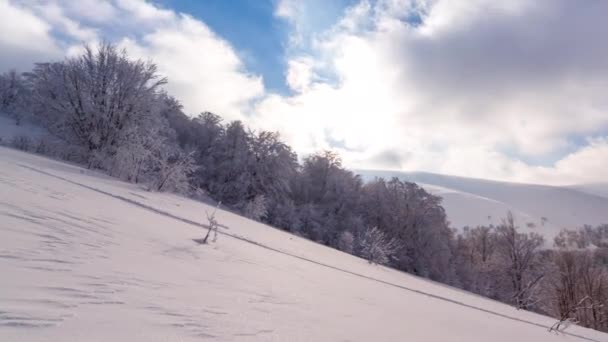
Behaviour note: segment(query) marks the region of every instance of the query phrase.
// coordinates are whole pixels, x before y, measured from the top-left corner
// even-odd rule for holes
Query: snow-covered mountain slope
[[[575,229],[585,224],[598,225],[608,222],[608,198],[600,196],[601,186],[562,187],[502,182],[418,172],[404,172],[357,170],[366,180],[375,177],[394,177],[418,183],[430,192],[442,196],[448,218],[454,227],[473,226],[492,223],[497,224],[504,218],[508,210],[512,211],[523,229],[539,232],[550,239],[563,228]],[[529,222],[534,227],[528,227]]]
[[[371,266],[365,261],[224,211],[217,212],[218,221],[225,225],[216,243],[201,246],[191,240],[201,237],[205,230],[199,224],[210,206],[172,195],[147,192],[132,184],[126,184],[74,166],[4,148],[0,148],[0,329],[0,341],[198,341],[208,339],[222,341],[582,341],[608,341],[608,335],[576,326],[559,335],[546,331],[555,319],[531,313],[383,267]]]
[[[593,184],[589,184],[575,185],[571,186],[573,189],[590,194],[602,197],[608,198],[608,183],[591,183]]]

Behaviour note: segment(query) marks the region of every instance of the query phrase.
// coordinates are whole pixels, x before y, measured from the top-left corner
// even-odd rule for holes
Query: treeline
[[[602,331],[608,331],[608,225],[601,225],[596,227],[586,226],[577,230],[563,230],[554,239],[552,249],[549,243],[544,244],[543,238],[536,233],[523,234],[519,232],[511,213],[500,226],[477,227],[472,229],[466,228],[456,239],[455,250],[457,274],[459,274],[460,287],[487,297],[513,304],[518,308],[543,313],[557,318],[556,324],[552,328],[556,330],[564,329],[568,324],[575,323]]]
[[[167,80],[160,77],[154,64],[130,59],[127,54],[106,43],[95,49],[87,48],[81,56],[58,62],[37,64],[31,72],[19,74],[13,72],[0,76],[0,111],[12,116],[18,124],[27,123],[45,127],[53,138],[18,136],[8,143],[15,147],[83,164],[127,181],[141,184],[154,191],[173,191],[198,199],[209,198],[254,219],[380,264],[455,286],[526,309],[550,314],[565,322],[575,318],[586,326],[607,331],[606,295],[608,290],[606,277],[607,249],[593,233],[585,233],[584,241],[592,241],[579,250],[573,251],[571,241],[578,241],[579,233],[564,233],[558,250],[542,250],[544,242],[540,235],[520,233],[510,214],[501,226],[466,229],[459,234],[449,226],[440,197],[430,194],[416,184],[394,179],[387,180],[380,178],[367,182],[343,167],[339,155],[328,151],[322,151],[299,160],[295,152],[274,132],[249,130],[241,121],[225,122],[217,115],[206,112],[194,117],[186,115],[178,101],[161,90]],[[566,272],[570,280],[553,278]],[[600,228],[585,228],[591,232],[607,230]],[[580,280],[583,275],[589,279],[588,285]]]

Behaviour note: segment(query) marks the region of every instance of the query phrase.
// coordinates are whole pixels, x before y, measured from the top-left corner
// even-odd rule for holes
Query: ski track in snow
[[[105,312],[110,313],[126,305],[132,306],[161,318],[154,324],[166,325],[184,332],[197,339],[276,339],[274,328],[254,328],[242,332],[231,331],[231,338],[227,338],[226,332],[217,336],[217,328],[206,323],[206,317],[223,320],[234,319],[234,314],[218,306],[209,305],[203,308],[193,307],[170,307],[165,304],[169,301],[159,301],[139,295],[134,298],[133,293],[154,293],[158,290],[180,289],[176,279],[161,281],[138,277],[136,272],[125,272],[115,271],[106,273],[84,267],[91,260],[110,260],[110,249],[120,247],[120,239],[116,239],[111,212],[101,217],[85,217],[68,209],[53,211],[40,206],[26,207],[12,204],[10,198],[0,199],[0,215],[15,221],[29,223],[22,226],[0,226],[1,230],[20,234],[27,233],[35,236],[36,245],[21,245],[15,240],[13,245],[0,244],[0,263],[9,261],[8,268],[19,267],[21,272],[37,274],[43,272],[53,279],[68,277],[73,280],[71,286],[32,282],[28,283],[28,297],[20,295],[18,289],[0,286],[0,338],[4,329],[45,329],[60,326],[75,318],[81,309],[88,312],[96,307],[113,308]],[[251,238],[227,231],[217,231],[220,235],[259,248],[360,279],[426,297],[434,301],[440,301],[496,317],[546,330],[550,325],[493,310],[433,292],[405,285],[321,261],[264,243]],[[17,162],[19,168],[97,193],[145,211],[200,228],[208,228],[208,226],[137,200],[81,183],[44,170]],[[50,198],[61,200],[74,195],[47,188],[42,188],[25,180],[17,180],[0,170],[0,186],[11,187],[26,193],[37,194],[43,192]],[[247,292],[247,303],[257,305],[253,309],[263,315],[274,310],[265,306],[277,307],[297,305],[298,301],[286,301],[269,293]],[[180,260],[200,260],[197,246],[168,246],[160,255]],[[594,337],[600,333],[587,334],[590,330],[578,328],[577,332],[567,331],[560,335],[588,341],[602,341]],[[258,266],[265,266],[229,254],[223,260],[230,263]],[[222,286],[222,282],[217,279],[205,279],[210,288]],[[432,286],[449,289],[447,286],[422,280]],[[370,307],[376,304],[361,298],[362,302]],[[144,196],[130,192],[135,197],[145,200]],[[153,243],[142,238],[141,244]]]

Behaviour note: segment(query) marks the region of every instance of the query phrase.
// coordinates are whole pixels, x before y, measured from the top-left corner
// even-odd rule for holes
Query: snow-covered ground
[[[198,245],[191,239],[200,238],[205,231],[200,225],[209,206],[173,195],[147,192],[132,184],[126,184],[77,167],[5,148],[0,149],[0,341],[250,341],[584,341],[608,341],[608,335],[578,327],[570,327],[565,334],[557,335],[546,331],[555,319],[531,313],[383,267],[371,266],[365,261],[224,211],[217,212],[219,220],[224,226],[216,244]]]
[[[530,231],[534,231],[543,235],[550,241],[562,228],[575,229],[585,224],[597,225],[608,223],[608,184],[598,184],[563,187],[502,182],[418,172],[366,171],[359,171],[367,180],[377,176],[388,178],[393,177],[416,182],[429,191],[442,197],[444,208],[453,227],[499,224],[509,210],[513,212],[521,228]],[[528,222],[534,225],[528,228]]]

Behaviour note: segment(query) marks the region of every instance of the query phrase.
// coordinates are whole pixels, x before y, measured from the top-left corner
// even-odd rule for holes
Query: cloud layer
[[[261,122],[271,122],[287,133],[299,149],[338,148],[354,167],[385,168],[419,170],[496,179],[558,183],[586,181],[604,181],[606,134],[608,126],[608,104],[605,98],[608,73],[608,46],[601,43],[608,26],[602,15],[608,11],[608,2],[591,2],[583,7],[570,1],[518,1],[500,2],[491,0],[459,1],[363,1],[347,10],[342,19],[330,30],[313,37],[316,46],[305,54],[291,56],[288,79],[295,95],[281,98],[269,97],[257,106]],[[314,82],[315,74],[332,76],[332,82]]]
[[[263,77],[247,71],[236,48],[195,17],[140,0],[72,1],[0,1],[0,30],[12,33],[0,35],[0,70],[30,68],[33,62],[59,59],[78,52],[82,42],[94,43],[106,38],[128,49],[132,56],[153,59],[169,80],[168,91],[182,101],[189,114],[209,109],[229,119],[243,119],[255,128],[278,130],[300,155],[330,148],[339,151],[349,167],[416,170],[495,179],[559,184],[607,181],[604,170],[608,169],[608,46],[603,42],[608,26],[602,15],[608,12],[608,2],[588,1],[583,4],[567,0],[513,1],[477,0],[362,0],[347,8],[331,27],[318,29],[319,9],[289,0],[276,2],[275,16],[292,26],[291,38],[282,53],[286,54],[285,82],[292,92],[288,95],[273,94],[264,88]]]

